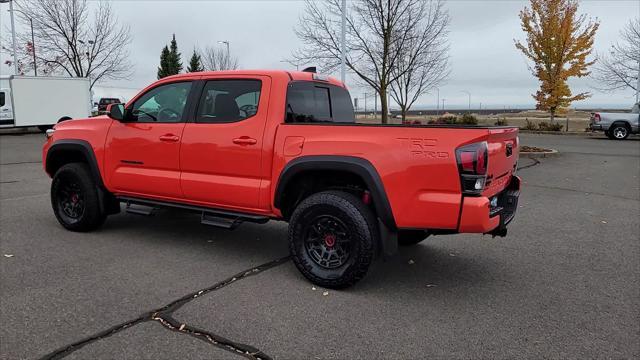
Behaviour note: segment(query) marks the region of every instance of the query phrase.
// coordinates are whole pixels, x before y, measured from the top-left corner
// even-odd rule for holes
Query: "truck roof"
[[[325,81],[331,84],[347,88],[342,82],[334,78],[315,73],[300,71],[276,70],[254,69],[256,70],[235,70],[213,71],[206,71],[195,73],[188,73],[173,75],[163,79],[170,79],[191,78],[194,76],[200,76],[223,75],[229,76],[238,75],[256,75],[271,76],[275,77],[284,75],[289,77],[292,80],[302,80],[309,81],[318,80]]]

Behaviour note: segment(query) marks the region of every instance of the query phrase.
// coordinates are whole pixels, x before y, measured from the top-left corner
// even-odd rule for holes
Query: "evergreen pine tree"
[[[167,46],[165,46],[162,50],[160,58],[160,66],[158,67],[157,78],[159,79],[172,75],[170,71],[170,62],[169,64],[170,58],[170,52]]]
[[[175,36],[173,33],[173,37],[170,44],[170,60],[171,68],[173,72],[172,74],[178,74],[182,71],[183,67],[181,60],[181,55],[178,51],[178,48]]]
[[[203,65],[202,67],[201,56],[198,54],[194,48],[193,54],[191,58],[190,63],[187,68],[187,72],[200,72],[204,70]]]
[[[181,60],[181,55],[178,51],[177,43],[174,34],[169,47],[165,46],[162,50],[160,58],[160,66],[158,69],[157,77],[160,79],[172,75],[179,74],[183,68]]]

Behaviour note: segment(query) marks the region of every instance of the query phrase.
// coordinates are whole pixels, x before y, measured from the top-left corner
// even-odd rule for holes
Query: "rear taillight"
[[[462,189],[463,193],[468,194],[477,195],[481,193],[484,188],[486,178],[488,162],[488,147],[486,142],[481,142],[464,146],[456,150],[456,158],[460,175]]]
[[[592,116],[594,117],[594,121],[596,122],[600,122],[601,120],[601,118],[599,114],[597,113],[596,113]]]

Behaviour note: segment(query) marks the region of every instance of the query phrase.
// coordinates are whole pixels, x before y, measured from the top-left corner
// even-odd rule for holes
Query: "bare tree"
[[[120,79],[128,77],[131,73],[128,57],[127,46],[131,40],[128,26],[117,25],[117,19],[108,2],[102,1],[92,4],[93,9],[89,8],[87,0],[16,0],[18,19],[30,30],[29,23],[33,20],[33,32],[37,40],[36,57],[37,66],[49,74],[65,74],[72,77],[88,77],[92,85],[104,79]],[[24,65],[23,71],[30,71],[33,61],[29,57],[34,55],[26,51],[17,55],[25,58],[18,61]],[[19,43],[31,44],[31,31],[17,34]]]
[[[597,88],[607,91],[611,91],[625,89],[631,89],[638,93],[638,88],[640,72],[640,17],[630,20],[620,34],[621,41],[611,46],[610,54],[604,54],[598,57],[593,78],[598,81]]]
[[[396,80],[390,83],[390,95],[400,107],[403,123],[406,119],[406,115],[417,99],[442,83],[449,74],[448,47],[446,38],[448,25],[450,20],[447,12],[444,8],[443,0],[424,2],[416,8],[422,20],[415,28],[400,30],[410,32],[409,40],[406,47],[402,52],[396,64],[391,73]]]
[[[233,70],[238,69],[239,65],[238,59],[230,55],[228,51],[215,47],[208,47],[203,51],[202,60],[205,69],[212,71],[227,70]]]
[[[346,17],[346,67],[354,73],[368,86],[372,87],[379,95],[382,111],[382,123],[388,123],[388,109],[387,96],[390,85],[406,72],[394,70],[411,45],[417,29],[421,27],[425,4],[425,0],[359,0],[349,2]],[[341,0],[328,0],[320,1],[306,0],[305,14],[301,16],[296,33],[305,46],[291,56],[290,63],[316,63],[324,72],[331,72],[337,69],[340,64],[341,54],[341,21],[342,13]]]

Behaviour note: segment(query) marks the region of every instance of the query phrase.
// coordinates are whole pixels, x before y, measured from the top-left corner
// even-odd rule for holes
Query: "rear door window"
[[[287,95],[287,113],[285,123],[292,123],[327,122],[338,123],[355,123],[355,117],[350,96],[347,90],[341,87],[324,83],[305,81],[298,81],[289,83]]]
[[[245,79],[233,79],[231,80],[211,80],[206,83],[199,101],[196,119],[196,123],[224,123],[240,121],[252,117],[257,113],[258,109],[261,90],[261,80]]]

